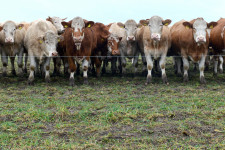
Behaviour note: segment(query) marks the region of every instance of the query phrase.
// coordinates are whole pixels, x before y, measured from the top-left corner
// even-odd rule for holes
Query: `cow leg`
[[[151,83],[152,77],[153,62],[153,61],[151,56],[147,51],[145,54],[147,63],[147,67],[148,71],[146,85],[150,83]]]
[[[219,67],[219,71],[222,75],[223,71],[223,58],[220,54],[219,59],[220,64]]]
[[[3,76],[6,76],[7,74],[8,58],[8,56],[4,53],[6,52],[2,51],[2,55],[1,58],[3,66]]]
[[[103,61],[102,74],[106,74],[106,67],[107,59],[106,57]]]
[[[204,75],[204,74],[205,60],[206,56],[202,56],[202,57],[199,63],[200,76],[200,80],[201,84],[205,84],[206,82]]]
[[[147,68],[146,70],[147,66],[146,68],[147,64],[146,60],[145,55],[144,53],[141,53],[142,61],[143,65],[142,70],[142,75],[146,75],[147,73]]]
[[[217,76],[217,72],[218,64],[218,56],[214,56],[213,60],[214,58],[214,76]]]
[[[68,57],[68,59],[70,71],[69,85],[72,86],[74,86],[74,74],[77,68],[77,67],[75,63],[74,58],[70,57]]]
[[[14,65],[15,57],[10,57],[11,64],[12,72],[10,72],[14,75],[16,75],[15,66]]]
[[[87,74],[88,68],[88,60],[84,59],[83,64],[82,62],[83,72],[84,84],[88,84],[88,79],[86,78],[88,78]]]
[[[197,70],[197,63],[194,63],[194,67],[193,71],[196,72]]]
[[[210,60],[210,56],[206,56],[205,65],[205,71],[208,71],[209,70]]]
[[[115,75],[117,70],[117,66],[116,65],[117,61],[117,57],[112,57],[111,60],[111,69],[112,75]]]
[[[181,66],[182,62],[182,61],[181,57],[175,57],[176,61],[175,63],[176,67],[176,70],[177,76],[182,76]]]
[[[61,64],[60,61],[61,61],[60,57],[55,57],[57,58],[53,58],[54,69],[53,74],[55,76],[59,75],[60,73],[59,72]]]
[[[133,75],[135,78],[138,68],[138,61],[139,53],[137,53],[134,58],[133,61],[134,72]]]
[[[166,54],[164,55],[162,55],[160,60],[159,63],[161,69],[162,75],[162,79],[164,84],[168,84],[168,82],[165,69],[166,58]]]
[[[125,75],[126,73],[126,59],[123,55],[121,58],[121,61],[122,65],[121,63],[122,67],[122,75]]]
[[[23,58],[24,50],[23,47],[19,53],[17,62],[18,64],[18,75],[22,77],[23,75],[23,67],[22,69],[23,65]]]
[[[99,77],[100,77],[101,73],[100,75],[101,72],[100,72],[102,61],[98,58],[96,56],[95,60],[96,72],[96,76]]]
[[[28,79],[28,83],[29,85],[33,84],[34,78],[34,72],[36,69],[37,67],[38,69],[35,58],[34,56],[33,58],[33,54],[31,54],[30,59],[30,74]]]
[[[24,66],[23,71],[24,69],[24,73],[27,73],[27,67],[28,57],[28,53],[25,53],[25,57]]]
[[[50,72],[49,74],[50,68],[50,62],[51,58],[47,57],[45,62],[43,66],[43,69],[45,73],[45,79],[46,83],[49,83],[50,81]]]
[[[183,62],[184,69],[183,67],[184,71],[183,81],[185,82],[188,82],[188,72],[189,66],[189,62],[187,58],[183,56],[182,58]]]

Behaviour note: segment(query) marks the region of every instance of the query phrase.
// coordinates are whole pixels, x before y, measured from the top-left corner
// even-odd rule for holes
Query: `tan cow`
[[[48,21],[40,20],[36,20],[38,21],[33,22],[31,26],[28,29],[25,36],[25,46],[28,51],[28,53],[30,61],[30,73],[28,81],[29,84],[32,84],[34,80],[34,70],[37,74],[39,71],[39,65],[40,63],[42,73],[45,73],[45,78],[46,82],[50,81],[49,69],[50,71],[50,63],[51,57],[57,56],[58,54],[56,50],[56,48],[58,41],[60,37],[58,36],[57,31],[53,24]]]
[[[214,75],[218,74],[217,73],[218,64],[219,62],[219,70],[221,74],[223,71],[223,59],[222,55],[225,54],[224,49],[225,51],[225,18],[222,18],[217,21],[218,24],[211,30],[210,35],[210,46],[211,46],[213,50],[212,51],[214,63]]]
[[[163,83],[168,83],[166,74],[165,69],[166,58],[168,49],[170,48],[171,42],[171,38],[170,31],[168,27],[168,25],[172,22],[169,19],[165,20],[158,16],[154,16],[149,19],[145,20],[140,20],[140,24],[144,25],[137,31],[137,36],[138,46],[141,52],[145,54],[147,65],[148,72],[146,85],[150,83],[152,78],[153,60],[154,59],[160,59],[159,62],[160,67],[162,71],[162,77]]]
[[[195,63],[199,63],[200,77],[200,82],[202,83],[206,83],[204,75],[205,60],[208,52],[209,40],[209,36],[207,33],[207,29],[212,28],[218,24],[215,22],[208,23],[202,18],[198,18],[189,22],[182,20],[176,23],[171,27],[171,32],[172,42],[171,51],[172,49],[174,55],[179,55],[181,56],[183,61],[184,77],[184,82],[188,82],[188,75],[189,63],[188,59],[192,60]],[[180,70],[180,65],[178,65],[178,70]]]
[[[14,61],[17,54],[18,58],[18,75],[22,76],[23,75],[23,71],[22,67],[23,65],[22,61],[23,63],[24,43],[24,39],[25,33],[24,24],[16,24],[15,22],[11,21],[7,21],[1,25],[0,28],[0,42],[2,46],[1,49],[2,49],[1,54],[3,66],[3,76],[6,76],[7,72],[8,61],[8,57],[10,57],[11,64],[12,70],[12,74],[16,74],[15,68],[14,65]]]

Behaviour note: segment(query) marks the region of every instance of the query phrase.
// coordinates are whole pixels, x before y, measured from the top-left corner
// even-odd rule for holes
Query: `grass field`
[[[182,82],[182,77],[176,77],[173,71],[171,59],[167,64],[167,74],[170,85],[163,85],[160,77],[153,77],[153,83],[145,87],[146,77],[141,75],[141,65],[139,68],[140,75],[134,78],[130,76],[122,78],[119,76],[111,76],[109,67],[107,74],[98,79],[92,76],[89,77],[89,85],[82,85],[82,77],[75,77],[76,86],[72,88],[69,86],[69,81],[67,77],[51,77],[51,84],[46,84],[43,78],[35,78],[35,82],[34,86],[27,86],[27,76],[23,78],[10,76],[0,78],[0,149],[169,149],[225,149],[225,74],[220,74],[216,77],[212,77],[212,68],[205,73],[207,82],[207,85],[201,85],[199,79],[199,72],[193,72],[192,67],[190,70],[190,80],[187,84]],[[131,71],[132,67],[128,65],[128,73]]]

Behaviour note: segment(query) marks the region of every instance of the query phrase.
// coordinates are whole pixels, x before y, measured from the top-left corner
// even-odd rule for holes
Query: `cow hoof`
[[[163,75],[162,78],[164,84],[167,84],[168,83],[167,76],[165,75]]]
[[[188,82],[189,81],[188,76],[189,75],[184,75],[183,82]]]
[[[45,78],[45,82],[48,83],[50,83],[50,78],[48,77],[49,78]]]
[[[70,78],[69,80],[69,84],[70,86],[74,86],[75,85],[74,78]]]
[[[200,83],[202,84],[206,84],[206,81],[204,77],[200,77]]]
[[[23,77],[24,75],[24,73],[22,72],[18,74],[19,77]]]
[[[5,72],[3,72],[2,76],[5,77],[7,76],[7,73]]]
[[[16,71],[14,70],[12,70],[11,74],[12,72],[12,75],[16,76]]]
[[[180,72],[181,73],[177,73],[177,77],[182,77],[182,73]]]
[[[84,80],[83,84],[88,85],[88,79],[86,78],[84,78]]]
[[[219,69],[219,73],[222,74],[223,74],[223,69]]]
[[[27,69],[24,69],[24,73],[27,74]]]
[[[34,85],[34,81],[29,79],[28,80],[28,85],[31,85],[29,86]]]
[[[146,85],[150,84],[152,80],[152,76],[148,76],[147,79],[146,83],[144,84]]]

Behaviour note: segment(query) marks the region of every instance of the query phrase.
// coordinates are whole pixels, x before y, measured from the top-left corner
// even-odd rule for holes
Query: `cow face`
[[[120,27],[125,29],[127,40],[128,41],[132,42],[136,40],[135,37],[137,29],[137,23],[133,20],[127,20],[125,24],[119,23],[117,23],[118,27],[119,25]]]
[[[49,57],[53,57],[58,55],[57,51],[56,50],[57,43],[61,40],[63,40],[63,37],[61,36],[56,35],[56,34],[51,31],[49,31],[44,34],[44,35],[37,38],[38,41],[42,50],[44,50],[45,55]]]
[[[51,22],[56,28],[58,32],[58,34],[62,34],[63,33],[65,29],[61,23],[65,20],[68,18],[66,18],[62,19],[58,17],[51,17],[53,18],[49,17],[46,19],[46,20]]]
[[[93,26],[94,24],[94,22],[92,21],[88,21],[84,20],[80,17],[77,17],[72,20],[73,21],[67,22],[62,22],[62,25],[67,27],[71,27],[72,29],[72,37],[75,44],[77,50],[80,50],[82,41],[83,41],[85,34],[84,36],[84,32],[85,28],[89,28]]]
[[[141,20],[140,23],[145,26],[147,26],[147,24],[150,30],[150,38],[155,41],[160,41],[161,39],[162,32],[164,24],[166,26],[168,26],[171,22],[171,20],[170,19],[164,20],[160,17],[158,16],[154,16],[149,19],[145,20]]]
[[[111,34],[110,35],[108,38],[108,43],[107,44],[108,50],[111,56],[112,55],[120,55],[119,46],[119,44],[122,39],[122,37],[119,37],[115,35]]]
[[[207,29],[212,28],[218,24],[216,22],[212,22],[208,24],[203,18],[198,18],[193,22],[195,23],[187,22],[183,22],[183,25],[188,29],[192,29],[193,35],[193,37],[195,41],[197,44],[201,44],[206,43],[206,37],[209,31],[209,30]]]
[[[24,25],[22,24],[17,25],[13,22],[12,21],[8,21],[2,26],[0,26],[0,32],[2,29],[5,37],[5,43],[14,43],[15,40],[14,39],[16,30],[18,29],[18,30],[22,29]]]

